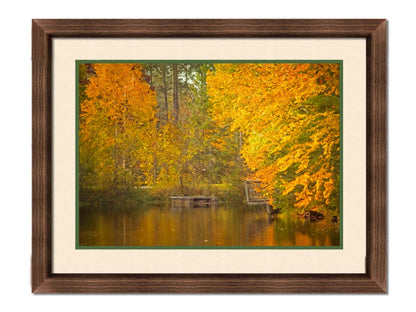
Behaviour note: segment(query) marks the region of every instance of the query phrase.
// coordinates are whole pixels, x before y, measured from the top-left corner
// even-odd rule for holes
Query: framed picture
[[[168,20],[32,20],[33,104],[33,165],[32,292],[37,293],[386,293],[386,78],[386,20]]]

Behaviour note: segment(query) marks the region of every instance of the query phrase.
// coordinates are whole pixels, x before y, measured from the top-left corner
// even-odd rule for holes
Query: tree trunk
[[[162,67],[162,71],[163,89],[164,99],[165,117],[166,122],[168,119],[168,97],[167,80],[166,73],[167,65],[165,65]]]
[[[173,64],[173,99],[174,117],[175,121],[177,121],[179,117],[179,110],[178,91],[178,66],[177,64]]]

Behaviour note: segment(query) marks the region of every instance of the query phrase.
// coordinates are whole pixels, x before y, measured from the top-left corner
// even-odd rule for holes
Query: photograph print
[[[342,61],[338,60],[269,60],[229,60],[182,60],[138,60],[77,60],[76,65],[76,123],[76,174],[77,178],[76,249],[141,248],[203,249],[208,248],[292,248],[342,249]]]

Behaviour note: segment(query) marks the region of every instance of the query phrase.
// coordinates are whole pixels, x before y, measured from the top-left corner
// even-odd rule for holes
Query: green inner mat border
[[[75,249],[222,249],[314,249],[343,249],[343,60],[106,60],[75,60],[75,70],[76,74],[75,85],[76,94],[75,111],[76,116],[75,121],[75,128],[76,146],[75,150],[76,166],[76,183],[75,187],[76,193],[76,226]],[[340,213],[339,228],[339,246],[80,246],[79,243],[79,110],[80,106],[79,99],[79,64],[93,64],[101,63],[140,64],[176,64],[231,63],[262,63],[289,64],[298,63],[321,64],[340,64],[340,80],[339,84],[340,88],[340,181],[339,185],[340,189],[339,209]]]

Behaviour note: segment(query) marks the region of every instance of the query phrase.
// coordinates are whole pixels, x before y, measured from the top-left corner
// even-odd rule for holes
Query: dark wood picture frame
[[[386,136],[387,130],[386,119],[387,21],[383,19],[324,20],[316,19],[294,20],[225,20],[176,20],[172,19],[158,20],[50,20],[32,20],[32,134],[32,289],[33,293],[383,293],[387,293],[386,184]],[[366,169],[367,196],[366,203],[366,274],[58,274],[52,273],[52,136],[52,38],[104,38],[296,38],[366,38],[367,66]]]

